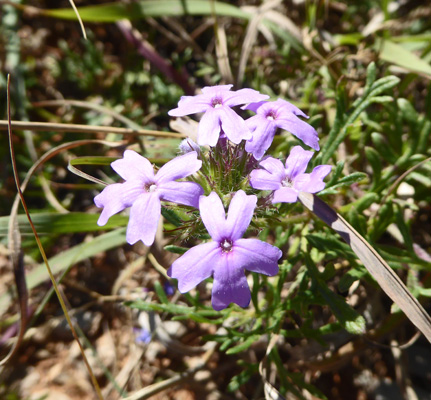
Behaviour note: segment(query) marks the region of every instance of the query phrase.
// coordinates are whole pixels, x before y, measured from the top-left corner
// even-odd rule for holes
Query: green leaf
[[[97,254],[104,252],[112,248],[126,244],[125,228],[121,228],[114,231],[95,237],[89,242],[75,246],[49,259],[49,264],[54,275],[65,270],[71,266]],[[26,277],[27,285],[29,291],[42,283],[49,280],[49,277],[44,263],[39,265],[28,273]],[[0,298],[0,315],[4,312],[12,298],[11,293],[5,293]]]
[[[192,15],[212,15],[227,16],[239,18],[250,18],[250,14],[243,11],[236,6],[221,2],[216,1],[212,2],[205,0],[145,0],[127,4],[118,2],[101,4],[93,6],[79,7],[78,10],[81,17],[84,22],[116,22],[123,19],[135,20],[150,17],[162,17]],[[44,15],[52,17],[71,20],[76,20],[76,15],[70,7],[65,9],[44,10]]]
[[[309,256],[306,256],[306,263],[311,276],[316,284],[318,292],[329,306],[339,322],[349,333],[356,334],[364,334],[366,326],[365,319],[359,314],[349,305],[346,303],[345,299],[338,295],[328,288],[326,282],[320,279],[318,271],[316,267]]]
[[[364,110],[372,104],[376,102],[378,103],[392,101],[388,96],[378,96],[384,92],[392,88],[398,84],[400,80],[395,76],[387,76],[375,81],[376,75],[376,66],[372,62],[367,69],[367,83],[364,91],[364,95],[355,100],[348,112],[345,97],[345,91],[341,85],[337,89],[337,110],[335,119],[331,130],[328,137],[317,158],[319,163],[326,164],[340,145],[348,135],[349,129],[356,121]]]
[[[359,182],[367,178],[367,174],[360,172],[356,172],[337,180],[332,180],[328,183],[326,188],[320,192],[319,191],[319,195],[334,194],[338,192],[334,189],[338,189],[342,187],[346,187],[350,186],[355,183]]]
[[[357,258],[351,249],[349,245],[339,240],[339,238],[331,234],[317,232],[312,234],[306,235],[306,239],[311,245],[319,250],[324,253],[329,253],[327,252],[335,253],[336,256],[341,257],[348,257],[353,259]]]
[[[69,233],[88,232],[104,230],[110,230],[114,228],[126,226],[128,222],[128,217],[121,215],[115,215],[111,217],[106,225],[102,226],[97,226],[98,214],[92,214],[77,212],[72,212],[67,214],[49,213],[32,213],[31,216],[37,231],[40,235],[62,234]],[[33,234],[27,218],[26,215],[19,215],[18,218],[19,229],[22,234]],[[4,217],[0,217],[0,237],[7,237],[8,230],[9,216]]]
[[[380,58],[385,61],[394,64],[407,70],[413,72],[420,74],[428,78],[431,78],[431,65],[402,46],[389,40],[383,39],[377,41],[375,46],[377,50],[380,50]]]
[[[154,285],[154,289],[159,298],[160,301],[164,304],[169,304],[169,301],[163,288],[159,281],[155,281]]]
[[[175,211],[169,208],[163,207],[162,206],[161,212],[162,216],[170,223],[176,227],[180,227],[182,225],[182,221],[181,219]]]
[[[398,161],[398,157],[397,155],[393,150],[385,137],[381,134],[377,132],[373,132],[371,135],[371,138],[376,150],[380,155],[380,157],[384,159],[390,163],[390,164],[394,164]]]
[[[226,354],[234,354],[245,351],[246,350],[254,343],[260,338],[260,335],[250,335],[246,340],[239,344],[231,348],[226,351]]]
[[[190,249],[178,246],[172,245],[168,245],[164,247],[164,250],[168,251],[175,254],[183,254],[189,250]]]
[[[365,154],[372,168],[373,172],[373,184],[370,190],[371,190],[375,189],[378,185],[381,179],[381,175],[382,167],[381,157],[377,151],[374,148],[366,146],[365,149]]]
[[[362,278],[368,274],[367,270],[363,267],[356,267],[351,269],[340,279],[340,280],[338,284],[338,290],[341,292],[347,292],[353,283],[358,280]]]

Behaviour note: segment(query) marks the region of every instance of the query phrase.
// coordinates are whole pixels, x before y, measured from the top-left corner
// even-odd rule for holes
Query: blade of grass
[[[25,276],[25,270],[21,245],[21,235],[16,217],[12,211],[8,226],[8,244],[10,252],[10,258],[13,270],[15,283],[19,302],[19,308],[20,316],[19,329],[16,341],[8,353],[0,362],[0,366],[5,365],[17,352],[23,339],[27,323],[28,309],[28,293]],[[11,99],[10,96],[10,77],[8,74],[7,87],[7,112],[8,120],[9,122],[11,117],[10,106]],[[14,167],[15,163],[13,150],[11,150],[11,159]],[[10,147],[12,148],[11,134],[9,129],[9,137]],[[14,168],[14,174],[16,180],[16,172]]]
[[[114,133],[126,135],[135,135],[150,136],[168,138],[175,138],[182,139],[187,137],[186,135],[179,133],[150,130],[123,128],[115,127],[97,126],[74,124],[53,123],[39,122],[31,122],[11,121],[11,127],[19,130],[26,129],[31,129],[35,131],[50,131],[65,132],[88,133],[94,134],[101,133]],[[0,130],[8,130],[8,121],[0,120]]]
[[[50,266],[43,247],[33,223],[30,215],[22,192],[15,160],[15,156],[12,138],[12,128],[10,122],[10,101],[8,107],[8,122],[9,120],[8,132],[9,144],[12,162],[12,168],[17,189],[21,202],[26,214],[33,231],[38,247],[43,259],[55,291],[64,314],[73,335],[80,348],[81,353],[97,395],[99,399],[103,400],[103,397],[100,388],[85,354],[84,350],[75,330],[62,296],[57,285],[55,278],[52,273]],[[10,75],[8,75],[8,93],[10,93]]]
[[[73,10],[74,11],[80,25],[80,26],[84,39],[87,40],[87,37],[84,25],[77,8],[75,5],[73,0],[69,0],[69,2]]]

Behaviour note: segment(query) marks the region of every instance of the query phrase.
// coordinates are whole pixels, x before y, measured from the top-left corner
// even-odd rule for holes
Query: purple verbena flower
[[[133,328],[133,330],[135,334],[135,339],[136,343],[143,344],[147,344],[151,342],[152,336],[151,332],[144,328]]]
[[[194,151],[196,151],[197,154],[200,155],[201,151],[200,147],[190,138],[187,138],[182,140],[179,146],[179,150],[181,154],[185,154]]]
[[[202,220],[213,241],[196,246],[192,248],[174,262],[168,271],[169,276],[177,279],[180,292],[185,293],[207,278],[213,275],[212,305],[215,310],[225,309],[232,301],[242,307],[246,307],[250,303],[251,296],[246,277],[244,272],[247,270],[272,276],[278,273],[278,261],[283,254],[278,248],[257,239],[246,239],[242,238],[251,221],[258,197],[251,195],[247,195],[241,190],[235,194],[230,203],[227,218],[223,204],[218,195],[213,191],[208,197],[200,196],[199,207]]]
[[[153,243],[161,213],[161,200],[192,206],[197,208],[199,203],[199,197],[204,192],[199,184],[192,182],[176,182],[176,180],[184,178],[201,169],[202,161],[197,159],[197,152],[191,152],[175,158],[162,166],[155,175],[151,162],[132,150],[126,150],[123,158],[113,162],[111,166],[126,182],[108,185],[94,200],[97,207],[104,207],[98,221],[99,226],[105,225],[110,217],[126,208],[131,207],[126,239],[129,244],[134,244],[141,239],[145,245],[149,246]]]
[[[174,286],[169,282],[167,281],[163,284],[163,288],[165,292],[168,296],[172,296],[175,292]]]
[[[256,114],[245,121],[247,126],[252,132],[252,138],[247,140],[245,148],[247,152],[252,153],[255,158],[259,160],[270,146],[272,142],[277,129],[280,128],[290,132],[301,140],[307,145],[315,150],[319,150],[318,135],[316,131],[312,126],[297,117],[300,116],[307,118],[309,117],[298,108],[292,104],[282,99],[271,102],[261,101],[262,102],[252,103],[241,108],[254,111]]]
[[[294,146],[284,165],[281,161],[272,157],[265,157],[259,164],[263,169],[256,169],[251,172],[250,177],[250,184],[253,188],[263,190],[274,190],[272,203],[286,202],[290,203],[297,202],[298,192],[316,193],[324,189],[325,185],[323,180],[330,172],[332,167],[329,165],[322,165],[315,167],[311,173],[305,173],[308,164],[314,152],[304,150],[299,146]]]
[[[252,102],[257,102],[269,98],[269,96],[260,94],[258,91],[251,89],[243,89],[236,91],[229,91],[233,85],[219,85],[221,86],[206,87],[202,88],[202,94],[194,96],[182,96],[178,104],[178,107],[169,111],[168,115],[178,117],[203,112],[205,113],[200,121],[198,129],[198,145],[206,145],[215,146],[222,131],[233,143],[238,144],[244,139],[251,139],[251,133],[242,118],[231,109],[231,107]]]

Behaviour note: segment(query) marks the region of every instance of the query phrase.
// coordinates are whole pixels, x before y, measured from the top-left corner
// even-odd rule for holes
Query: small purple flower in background
[[[319,150],[318,135],[316,131],[312,126],[298,118],[298,115],[307,118],[309,117],[293,104],[279,98],[278,100],[271,102],[262,101],[257,103],[252,103],[241,108],[255,111],[256,115],[251,117],[245,121],[247,126],[252,132],[252,138],[246,142],[245,150],[253,155],[257,160],[261,159],[265,152],[270,147],[277,129],[280,128],[288,131],[300,139],[307,145],[315,150]]]
[[[176,182],[176,180],[184,178],[201,169],[202,161],[197,159],[197,152],[191,152],[173,159],[167,163],[155,174],[151,162],[132,150],[126,150],[123,158],[113,162],[111,166],[126,182],[108,185],[94,200],[97,207],[104,207],[98,221],[99,226],[105,225],[110,217],[126,208],[131,207],[126,239],[129,244],[133,244],[140,240],[149,247],[154,241],[159,219],[161,215],[161,200],[192,206],[197,208],[199,203],[199,196],[203,194],[201,186],[193,182]]]
[[[147,344],[151,342],[152,337],[151,332],[150,332],[144,328],[133,328],[133,330],[135,334],[135,341],[136,343]]]
[[[172,296],[175,292],[175,288],[174,287],[170,282],[166,281],[163,286],[163,288],[165,292],[168,296]]]
[[[187,139],[183,139],[179,145],[179,150],[181,154],[185,154],[194,151],[196,151],[197,154],[200,155],[201,151],[200,147],[191,139],[189,138],[185,138]]]
[[[308,164],[314,152],[304,150],[299,146],[295,146],[291,151],[284,166],[281,161],[272,157],[267,157],[258,164],[265,169],[256,169],[251,172],[250,177],[250,184],[253,188],[261,190],[274,190],[272,203],[286,202],[290,203],[297,202],[298,192],[316,193],[324,189],[325,185],[323,180],[330,172],[332,167],[329,165],[322,165],[315,167],[311,173],[305,173]]]
[[[236,91],[229,91],[233,85],[219,85],[221,86],[206,87],[202,88],[202,94],[194,96],[182,96],[178,104],[178,107],[169,111],[168,115],[178,117],[198,113],[205,112],[199,123],[198,132],[198,145],[205,145],[216,146],[221,130],[233,143],[238,144],[244,139],[251,139],[251,134],[243,119],[230,108],[238,105],[265,100],[270,96],[260,94],[258,91],[251,89],[243,89]]]
[[[200,196],[199,207],[202,220],[213,241],[196,246],[192,248],[174,262],[168,271],[169,276],[177,279],[180,292],[185,293],[210,276],[214,278],[212,293],[212,305],[215,310],[225,309],[232,301],[242,307],[246,307],[250,303],[251,296],[246,277],[244,272],[247,270],[271,276],[276,275],[278,271],[278,261],[283,254],[278,248],[257,239],[246,239],[242,238],[251,221],[257,200],[255,195],[247,195],[241,190],[235,194],[230,203],[227,218],[223,204],[218,195],[213,191],[208,197]]]

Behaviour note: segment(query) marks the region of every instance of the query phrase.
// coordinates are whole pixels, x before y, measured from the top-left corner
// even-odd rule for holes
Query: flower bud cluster
[[[278,262],[283,254],[277,247],[257,239],[243,238],[255,213],[258,199],[255,193],[259,190],[271,191],[270,202],[274,204],[282,202],[291,203],[296,202],[300,192],[318,193],[325,187],[323,180],[332,168],[328,165],[317,166],[310,174],[305,172],[313,153],[298,146],[293,147],[284,164],[278,159],[264,155],[271,145],[278,128],[287,130],[315,150],[319,150],[318,136],[314,128],[298,117],[308,118],[302,111],[285,100],[267,101],[269,97],[251,89],[231,90],[232,84],[202,88],[202,94],[182,97],[177,107],[169,112],[170,116],[178,117],[198,113],[203,113],[198,126],[197,144],[186,138],[180,145],[181,155],[168,162],[155,173],[152,165],[147,159],[130,150],[126,150],[123,158],[112,163],[112,168],[124,179],[123,183],[108,185],[95,199],[95,205],[103,209],[97,224],[104,225],[112,215],[130,207],[130,217],[126,233],[128,243],[133,244],[141,240],[147,247],[153,244],[161,212],[162,202],[171,202],[199,211],[184,226],[203,224],[212,240],[194,246],[174,262],[168,271],[168,275],[178,280],[179,291],[185,293],[207,278],[213,277],[212,305],[215,310],[225,309],[231,302],[246,308],[252,298],[245,274],[245,270],[272,276],[278,273]],[[241,105],[244,110],[252,110],[256,114],[245,120],[231,108]],[[199,146],[209,146],[208,152]]]

